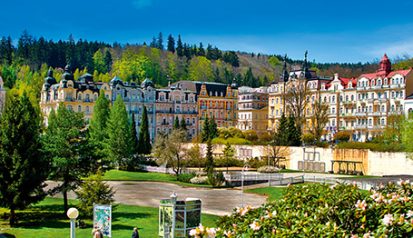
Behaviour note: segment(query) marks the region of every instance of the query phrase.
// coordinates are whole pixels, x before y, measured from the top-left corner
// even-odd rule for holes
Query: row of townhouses
[[[95,102],[101,92],[113,103],[119,95],[123,99],[127,111],[130,116],[134,113],[138,132],[139,130],[143,107],[147,107],[149,126],[149,133],[153,140],[158,133],[171,133],[175,119],[185,122],[189,138],[194,138],[202,128],[203,123],[206,117],[214,118],[219,127],[230,127],[236,125],[237,101],[237,84],[227,85],[213,82],[179,81],[169,85],[168,87],[157,89],[151,80],[146,79],[139,85],[122,81],[119,77],[114,77],[109,83],[95,82],[91,74],[85,74],[75,80],[67,66],[59,83],[53,76],[53,70],[49,71],[42,88],[40,104],[46,125],[51,110],[56,110],[60,103],[61,103],[69,109],[78,112],[82,112],[87,120],[91,119]]]
[[[275,131],[282,114],[291,110],[291,102],[287,102],[286,95],[293,90],[305,90],[305,105],[302,109],[302,114],[305,119],[303,123],[303,131],[307,132],[312,128],[311,121],[314,110],[313,106],[316,101],[320,101],[328,105],[328,121],[324,129],[323,139],[331,140],[337,131],[350,131],[354,141],[366,141],[383,132],[390,115],[405,114],[413,110],[413,79],[412,69],[392,71],[390,59],[384,55],[376,72],[361,75],[356,78],[344,78],[336,74],[332,77],[321,77],[317,75],[316,71],[309,69],[306,55],[303,65],[288,72],[285,61],[281,77],[267,87],[254,88],[242,86],[238,87],[235,83],[228,85],[213,82],[179,81],[162,88],[156,88],[151,80],[146,79],[139,85],[122,81],[119,77],[114,77],[109,83],[95,82],[91,74],[86,74],[75,80],[67,67],[59,83],[53,76],[53,71],[49,71],[42,89],[40,104],[46,124],[48,115],[52,109],[56,110],[60,102],[70,109],[84,113],[86,120],[90,120],[93,113],[94,104],[100,92],[105,93],[106,98],[113,102],[119,94],[122,98],[130,115],[134,114],[138,131],[139,129],[143,107],[147,107],[150,133],[152,140],[160,133],[168,133],[172,130],[175,118],[185,122],[189,138],[195,138],[201,130],[206,118],[214,118],[219,127],[235,127],[243,131],[253,130],[260,134]]]
[[[271,131],[277,128],[279,119],[284,110],[286,112],[284,95],[302,84],[307,92],[305,107],[302,111],[305,121],[303,127],[304,132],[310,130],[311,126],[311,119],[314,109],[314,103],[318,100],[328,105],[328,121],[324,129],[324,134],[323,139],[327,140],[331,140],[337,131],[350,131],[352,134],[352,139],[356,141],[364,141],[369,140],[383,132],[387,124],[389,117],[393,115],[406,115],[413,111],[413,74],[411,69],[407,70],[392,70],[391,62],[385,54],[381,59],[377,71],[372,73],[363,74],[356,78],[344,78],[336,74],[331,78],[321,77],[317,76],[316,72],[308,68],[307,60],[305,59],[302,67],[288,72],[284,63],[283,74],[279,81],[272,84],[268,89],[269,97],[268,126]]]

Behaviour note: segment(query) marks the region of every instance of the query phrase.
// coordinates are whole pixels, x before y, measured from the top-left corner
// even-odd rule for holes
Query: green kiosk
[[[201,200],[197,198],[187,198],[184,200],[177,200],[177,196],[174,192],[169,199],[163,199],[160,201],[159,212],[159,237],[168,238],[184,238],[189,236],[189,231],[197,227],[201,222]]]

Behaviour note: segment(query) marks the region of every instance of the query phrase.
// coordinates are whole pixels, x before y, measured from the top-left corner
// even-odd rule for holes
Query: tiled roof
[[[385,77],[389,78],[397,74],[401,74],[401,75],[405,76],[411,72],[412,70],[413,69],[409,69],[407,70],[400,70],[392,71],[388,74],[386,75],[384,71],[379,71],[379,72],[363,74],[358,77],[360,78],[364,77],[370,79],[374,79],[380,77]]]

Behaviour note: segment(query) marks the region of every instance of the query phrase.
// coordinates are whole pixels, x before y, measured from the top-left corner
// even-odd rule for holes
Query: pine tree
[[[180,122],[180,129],[187,131],[185,130],[187,130],[186,125],[186,123],[183,117]]]
[[[202,41],[199,45],[197,53],[198,56],[205,56],[205,49],[203,47]]]
[[[132,119],[130,130],[131,130],[130,135],[131,133],[131,143],[130,141],[131,151],[132,155],[133,155],[137,154],[139,150],[138,137],[136,129],[135,115],[133,112],[132,116],[131,121]]]
[[[218,136],[218,132],[217,125],[215,121],[215,120],[214,116],[209,122],[209,139],[211,139],[211,140],[217,137]]]
[[[162,32],[160,32],[157,39],[156,48],[161,49],[159,50],[163,50],[164,49],[163,40],[163,36]]]
[[[46,155],[50,158],[52,162],[50,178],[56,180],[61,180],[62,182],[59,186],[54,189],[57,192],[62,192],[64,201],[64,211],[67,211],[68,207],[68,199],[67,195],[69,191],[75,190],[80,184],[82,177],[87,176],[91,171],[92,173],[97,170],[96,158],[89,152],[93,149],[88,142],[85,130],[85,124],[82,113],[75,112],[66,108],[62,102],[59,106],[56,114],[52,113],[49,118],[49,125],[43,138],[43,145]]]
[[[108,122],[108,138],[106,144],[108,150],[108,154],[111,160],[118,163],[120,165],[125,165],[125,160],[129,158],[131,154],[129,145],[130,139],[130,133],[128,121],[128,117],[125,105],[120,95],[118,95],[111,109]]]
[[[108,136],[107,125],[108,120],[109,116],[109,108],[110,102],[105,96],[104,90],[101,90],[98,99],[97,99],[94,107],[94,111],[89,127],[89,137],[90,143],[94,146],[95,150],[93,151],[97,157],[102,159],[106,156],[105,149],[105,142]]]
[[[175,118],[173,126],[173,129],[180,129],[179,119],[180,118],[176,117]]]
[[[207,171],[208,176],[212,175],[214,170],[214,162],[213,153],[212,140],[208,138],[207,143],[206,161],[205,168],[206,173]]]
[[[273,143],[275,145],[282,146],[286,146],[289,144],[288,137],[288,127],[287,122],[288,124],[287,117],[286,119],[284,112],[281,116],[277,130],[278,131],[274,134]]]
[[[181,40],[181,36],[179,35],[178,34],[178,39],[177,43],[176,52],[178,57],[182,57],[184,56],[183,45],[183,44]]]
[[[112,62],[113,64],[112,56],[109,49],[106,49],[105,53],[104,60],[106,71],[104,73],[110,72],[112,69]]]
[[[43,189],[44,182],[47,178],[48,172],[48,162],[41,152],[40,134],[41,128],[40,116],[35,110],[25,92],[20,98],[14,95],[10,96],[7,101],[5,110],[2,115],[0,123],[0,206],[10,208],[10,213],[9,222],[12,227],[16,221],[15,209],[24,209],[29,205],[43,199],[46,195]]]
[[[139,134],[138,145],[139,151],[138,149],[138,154],[150,154],[152,149],[149,131],[149,127],[148,120],[147,110],[145,106],[144,105],[141,120]]]
[[[288,145],[291,146],[300,146],[301,144],[301,131],[297,128],[294,116],[290,115],[288,118],[287,127],[288,138],[287,139],[289,143]]]
[[[167,50],[173,53],[175,53],[175,41],[172,35],[171,34],[168,36],[167,49]]]
[[[208,117],[206,117],[203,125],[201,136],[201,142],[206,142],[209,138],[209,130],[210,128],[209,121]]]

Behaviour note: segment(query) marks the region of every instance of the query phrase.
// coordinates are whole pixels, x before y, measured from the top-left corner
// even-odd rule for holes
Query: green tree
[[[208,133],[209,139],[211,139],[211,140],[217,137],[218,136],[218,132],[217,125],[215,121],[215,120],[214,116],[209,122],[209,126]]]
[[[138,137],[137,133],[136,128],[135,114],[133,112],[131,120],[132,121],[130,125],[131,125],[130,130],[131,139],[130,143],[131,151],[132,155],[136,155],[138,153],[139,149]]]
[[[288,117],[287,124],[287,137],[288,145],[291,146],[300,146],[301,144],[301,130],[298,129],[296,125],[296,120],[293,115],[291,115]]]
[[[102,50],[97,50],[94,54],[93,56],[94,70],[98,71],[100,73],[105,73],[107,72],[107,68],[105,62],[104,56],[102,52]]]
[[[68,207],[68,202],[67,193],[77,188],[81,182],[81,178],[93,172],[97,169],[97,164],[94,156],[90,153],[91,149],[86,137],[85,124],[82,113],[75,112],[66,108],[63,103],[61,103],[56,114],[52,113],[49,117],[49,125],[43,138],[43,145],[46,155],[52,160],[50,179],[59,180],[63,182],[53,190],[56,192],[62,192],[64,200],[64,210],[67,211]]]
[[[228,167],[231,162],[234,158],[235,153],[235,149],[227,142],[227,143],[223,151],[224,158],[226,165],[227,169],[226,171],[228,174],[229,170]]]
[[[106,140],[106,144],[109,156],[112,162],[116,162],[121,166],[125,166],[126,160],[130,158],[131,153],[129,144],[130,140],[130,128],[127,114],[125,105],[120,95],[118,95],[111,109],[108,122],[108,139]]]
[[[183,48],[183,44],[181,38],[180,34],[179,36],[178,34],[178,39],[177,43],[176,52],[178,57],[182,57],[184,55]]]
[[[95,149],[91,152],[95,153],[96,157],[102,159],[106,157],[105,148],[105,142],[108,137],[107,124],[109,116],[109,108],[110,104],[109,100],[105,96],[104,90],[101,90],[98,98],[95,104],[93,114],[89,126],[89,142]]]
[[[145,106],[144,106],[141,120],[139,133],[138,146],[139,150],[138,151],[139,154],[150,154],[150,153],[152,149],[149,131],[148,119],[147,110]]]
[[[12,227],[16,221],[15,209],[25,209],[29,205],[43,199],[46,194],[43,190],[45,180],[48,174],[48,162],[41,152],[40,132],[41,130],[41,118],[32,105],[28,97],[24,94],[20,97],[9,94],[5,109],[1,117],[0,126],[0,206],[10,208],[10,213],[9,222]]]
[[[106,49],[105,52],[104,60],[105,66],[105,72],[103,72],[101,73],[106,73],[111,71],[112,67],[113,60],[112,57],[111,53],[109,49]]]
[[[180,129],[179,118],[176,116],[174,121],[173,128],[174,129]]]
[[[281,63],[278,57],[276,56],[270,56],[268,59],[268,63],[274,67],[281,65]]]
[[[175,41],[172,35],[171,34],[168,36],[167,49],[167,50],[173,53],[175,53]]]
[[[198,81],[213,81],[213,77],[214,75],[210,60],[203,56],[197,56],[190,61],[188,68],[189,76],[191,80]]]
[[[96,174],[90,176],[84,180],[80,186],[80,190],[75,191],[79,201],[78,207],[83,217],[87,218],[93,216],[93,208],[94,204],[111,204],[115,201],[113,197],[115,193],[109,185],[102,181],[102,175],[100,171]]]
[[[206,157],[205,170],[209,177],[212,173],[213,175],[214,167],[213,149],[212,143],[212,139],[208,139],[207,141],[207,145],[206,149],[207,149],[206,153]]]
[[[183,117],[180,122],[180,129],[185,130],[183,131],[187,131],[186,124],[185,120],[184,119]]]
[[[209,125],[209,121],[208,117],[206,117],[202,128],[201,137],[201,142],[206,142],[209,138],[209,131],[210,127]]]
[[[276,133],[274,135],[273,140],[273,144],[276,145],[283,146],[287,146],[288,144],[288,132],[287,117],[286,119],[284,112],[281,116],[277,129]]]

